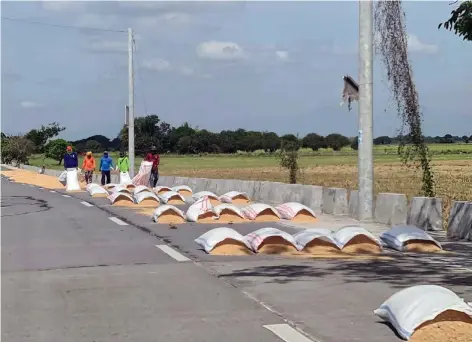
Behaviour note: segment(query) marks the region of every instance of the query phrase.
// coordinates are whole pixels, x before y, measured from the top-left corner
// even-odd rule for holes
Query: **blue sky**
[[[239,128],[274,131],[281,134],[317,132],[323,135],[336,132],[355,137],[357,130],[357,105],[351,113],[339,105],[342,87],[341,77],[347,73],[357,79],[357,61],[358,5],[357,1],[341,2],[32,2],[1,2],[2,16],[52,24],[120,30],[132,27],[136,34],[136,115],[157,114],[163,120],[175,125],[185,122],[214,131]],[[68,128],[62,135],[73,140],[97,134],[115,137],[123,123],[124,107],[128,100],[127,33],[120,33],[59,28],[2,20],[1,32],[2,114],[2,132],[19,133],[56,120]],[[437,29],[438,23],[447,19],[452,8],[445,2],[405,2],[411,61],[424,118],[424,130],[426,135],[472,135],[472,112],[470,108],[472,68],[472,43],[463,41],[452,33]],[[376,62],[374,73],[374,135],[395,135],[400,126],[386,86],[382,65]]]

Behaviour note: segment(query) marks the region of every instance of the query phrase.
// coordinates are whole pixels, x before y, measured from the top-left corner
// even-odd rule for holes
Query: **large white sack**
[[[114,204],[116,200],[120,197],[125,197],[129,199],[132,203],[136,203],[135,202],[133,198],[130,194],[121,192],[114,192],[116,193],[112,193],[110,196],[106,197],[110,200],[111,204]]]
[[[133,191],[134,194],[138,194],[142,192],[150,192],[151,194],[151,191],[147,186],[143,185],[138,185],[140,186],[136,186]]]
[[[68,171],[67,170],[66,191],[79,191],[81,190],[80,185],[78,179],[78,173],[76,169]]]
[[[187,209],[186,216],[187,221],[192,222],[197,222],[199,216],[207,212],[211,212],[214,214],[214,218],[217,219],[218,217],[210,201],[208,196],[203,196],[194,203]]]
[[[238,241],[242,243],[248,247],[249,250],[251,247],[247,240],[239,233],[233,229],[225,227],[219,227],[221,228],[216,228],[209,231],[205,233],[193,241],[205,249],[206,253],[210,253],[212,249],[213,250],[216,245],[226,239],[232,239]]]
[[[308,244],[315,239],[319,239],[327,242],[337,246],[338,244],[331,231],[322,229],[307,229],[302,231],[295,233],[297,234],[292,235],[300,250],[304,248]]]
[[[442,249],[440,243],[433,238],[426,232],[414,226],[404,225],[399,225],[393,227],[389,230],[385,232],[380,235],[380,239],[389,247],[399,251],[404,251],[405,247],[405,243],[411,240],[421,240],[427,242],[432,242]]]
[[[171,188],[171,190],[176,192],[183,191],[184,191],[188,192],[193,193],[193,191],[189,186],[185,185],[177,185],[179,186],[175,186]]]
[[[158,195],[159,198],[162,203],[168,203],[168,202],[171,198],[172,197],[176,196],[180,198],[183,202],[185,202],[185,198],[183,196],[176,192],[172,191],[169,191]]]
[[[261,203],[254,203],[242,208],[244,215],[247,219],[253,220],[263,211],[267,209],[269,209],[280,219],[280,215],[275,208],[269,205]]]
[[[153,191],[157,194],[161,193],[160,192],[164,193],[170,191],[172,191],[172,188],[165,186],[157,186],[153,188]]]
[[[237,191],[231,191],[226,193],[221,196],[220,197],[221,202],[226,203],[232,203],[234,197],[240,196],[244,196],[248,201],[249,199],[249,198],[246,193]]]
[[[201,191],[192,195],[192,198],[196,200],[200,199],[201,198],[206,196],[215,199],[220,200],[219,196],[209,191]]]
[[[382,245],[379,239],[377,239],[374,235],[364,228],[359,226],[346,226],[337,231],[334,235],[336,241],[339,248],[342,249],[348,242],[354,238],[359,235],[363,235],[382,248]]]
[[[119,180],[120,184],[126,185],[131,183],[132,181],[128,172],[120,172]]]
[[[141,203],[143,200],[147,199],[152,198],[156,200],[158,205],[160,202],[160,201],[157,195],[151,192],[147,191],[143,191],[141,192],[133,194],[137,204]]]
[[[108,190],[112,189],[120,184],[112,183],[108,183],[110,184],[105,184],[104,187]]]
[[[229,210],[230,210],[242,218],[244,218],[244,214],[240,208],[234,205],[226,203],[224,203],[214,207],[214,210],[218,217],[219,217],[222,211],[226,209]]]
[[[290,243],[298,249],[300,249],[293,237],[289,234],[283,231],[276,228],[269,227],[265,228],[262,228],[246,235],[245,238],[250,245],[252,250],[256,252],[258,251],[259,247],[264,241],[266,239],[270,237],[280,237]]]
[[[152,219],[154,220],[157,224],[162,213],[167,212],[165,211],[171,210],[176,213],[184,219],[185,219],[185,215],[183,211],[176,207],[171,205],[170,205],[165,204],[160,206],[154,210]]]
[[[99,186],[94,186],[96,187],[91,187],[88,189],[87,190],[92,197],[95,195],[100,194],[104,194],[108,196],[109,194],[109,192],[105,189]]]
[[[87,191],[92,188],[95,187],[102,187],[98,184],[94,183],[90,183],[86,185],[86,189]]]
[[[408,340],[414,332],[416,328],[427,321],[432,320],[437,316],[447,310],[453,310],[462,312],[472,317],[472,307],[469,306],[453,292],[443,287],[435,285],[420,285],[407,288],[396,293],[384,302],[374,313],[375,314],[392,325],[403,339]]]
[[[138,174],[133,178],[131,182],[136,186],[140,185],[144,185],[149,186],[150,184],[150,176],[152,168],[153,163],[152,162],[142,161],[140,167]]]
[[[315,213],[311,209],[304,205],[300,203],[294,202],[289,202],[278,206],[275,208],[283,219],[292,220],[300,211],[305,210],[309,212],[313,217],[316,217]]]
[[[126,186],[122,185],[117,185],[110,189],[108,190],[112,193],[122,193],[131,194],[131,192]]]

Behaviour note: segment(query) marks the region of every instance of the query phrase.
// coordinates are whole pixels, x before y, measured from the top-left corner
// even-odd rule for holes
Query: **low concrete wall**
[[[159,184],[167,186],[186,185],[192,188],[195,193],[206,190],[220,195],[233,190],[244,192],[254,201],[275,205],[290,202],[299,202],[313,209],[316,214],[347,215],[357,219],[358,201],[358,190],[349,191],[342,188],[331,188],[319,186],[262,181],[256,181],[229,179],[217,179],[193,178],[174,176],[160,176]],[[414,197],[409,204],[406,196],[402,194],[379,193],[374,203],[374,218],[375,222],[391,225],[408,223],[419,227],[425,230],[443,230],[442,200],[438,198]],[[451,232],[455,236],[467,236],[470,240],[472,236],[470,225],[472,218],[472,202],[456,202],[451,211],[451,218],[449,224]],[[59,176],[62,170],[46,170],[46,175]],[[93,182],[100,183],[101,174],[97,173],[93,178]],[[36,172],[39,168],[23,165],[22,168]],[[119,175],[112,175],[112,183],[119,183]],[[469,227],[466,234],[464,227]]]
[[[448,231],[447,233],[448,237],[468,240],[472,242],[472,202],[462,201],[454,201],[451,207],[449,219],[448,224]]]

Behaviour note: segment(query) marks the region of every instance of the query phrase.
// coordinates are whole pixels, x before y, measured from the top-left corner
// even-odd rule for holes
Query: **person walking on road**
[[[148,153],[146,157],[146,161],[151,162],[153,163],[150,176],[150,180],[149,181],[152,188],[156,187],[159,178],[159,174],[158,170],[160,162],[160,157],[157,151],[156,147],[153,146],[151,149],[151,152]]]
[[[129,172],[129,166],[130,168],[129,161],[129,160],[125,153],[126,152],[120,152],[120,156],[117,161],[117,167],[120,172],[125,173]]]
[[[87,152],[82,165],[82,170],[84,171],[86,184],[88,184],[92,183],[92,179],[93,173],[96,167],[96,163],[91,151],[90,151],[88,152]]]
[[[101,181],[101,185],[109,184],[111,183],[111,179],[110,174],[112,168],[113,170],[113,161],[111,157],[109,157],[109,155],[107,151],[103,152],[103,156],[100,161]]]
[[[66,151],[66,152],[63,158],[64,160],[64,168],[66,171],[70,171],[78,168],[78,158],[77,153],[72,151],[72,146],[67,146]]]

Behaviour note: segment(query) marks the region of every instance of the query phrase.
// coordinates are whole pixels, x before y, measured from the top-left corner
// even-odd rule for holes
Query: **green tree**
[[[48,158],[58,161],[58,165],[61,165],[65,152],[66,154],[66,149],[69,144],[66,140],[62,139],[54,139],[56,140],[52,140],[46,145],[45,150],[45,157]]]
[[[355,137],[352,141],[350,145],[351,148],[356,151],[358,150],[359,140],[358,142],[358,137]]]
[[[42,127],[38,129],[33,129],[24,136],[33,143],[35,147],[35,151],[40,153],[44,152],[45,146],[49,139],[51,139],[59,135],[59,133],[65,130],[66,128],[59,125],[59,123],[54,122]]]
[[[305,148],[311,148],[313,151],[317,151],[321,148],[325,148],[326,146],[326,142],[324,137],[319,135],[315,133],[308,133],[302,140],[302,146]]]
[[[351,145],[350,144],[350,142],[348,138],[342,135],[337,133],[333,133],[325,137],[327,146],[333,149],[333,151],[340,151],[343,147]]]
[[[392,139],[390,137],[386,136],[381,136],[374,139],[373,142],[376,145],[390,145],[392,143]]]
[[[449,19],[443,23],[438,24],[438,29],[443,27],[447,30],[454,31],[455,34],[464,39],[462,40],[472,41],[472,1],[462,1],[458,7],[451,11],[451,15]],[[455,4],[459,1],[456,1],[452,4]]]
[[[465,135],[464,136],[463,135],[461,139],[465,142],[463,143],[467,143],[465,144],[469,143],[469,137]]]
[[[282,143],[279,155],[279,163],[281,167],[287,169],[289,172],[289,184],[296,184],[298,176],[300,172],[299,159],[298,149],[299,150],[298,138],[297,141],[293,141],[283,142]]]
[[[17,167],[21,164],[27,164],[29,156],[34,152],[35,147],[33,143],[24,136],[11,136],[2,140],[2,160],[7,163],[11,163],[15,160]]]
[[[101,146],[99,142],[95,140],[88,140],[85,145],[87,151],[95,152],[99,152],[101,148]]]

